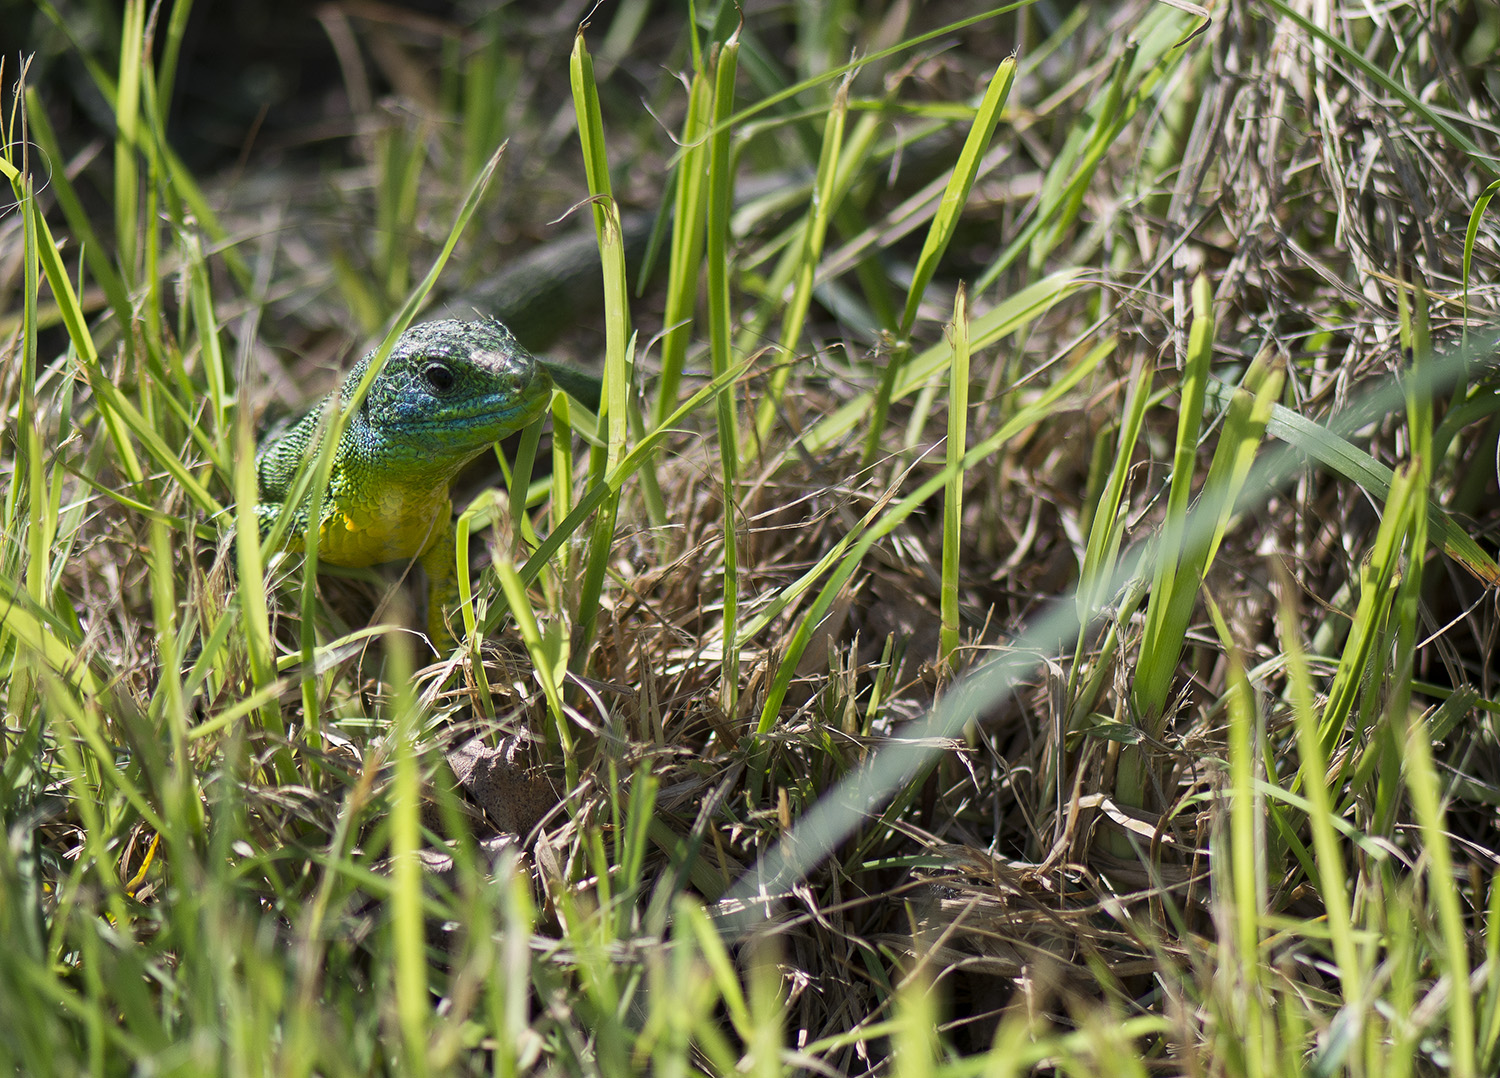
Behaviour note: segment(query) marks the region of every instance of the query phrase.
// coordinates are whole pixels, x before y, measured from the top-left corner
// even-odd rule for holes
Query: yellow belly
[[[319,557],[329,564],[355,568],[414,558],[423,553],[433,544],[441,530],[451,526],[451,503],[446,490],[414,491],[387,486],[381,495],[369,501],[338,509],[323,522],[319,535]]]

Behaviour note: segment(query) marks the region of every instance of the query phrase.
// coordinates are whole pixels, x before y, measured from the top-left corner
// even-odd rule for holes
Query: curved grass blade
[[[1393,471],[1333,431],[1280,404],[1271,407],[1265,433],[1279,439],[1383,501],[1389,498],[1394,476]],[[1500,564],[1480,547],[1456,521],[1439,506],[1429,503],[1428,511],[1430,535],[1441,549],[1480,581],[1492,586],[1500,586]],[[1235,388],[1211,379],[1205,399],[1216,406],[1228,406],[1235,392]]]

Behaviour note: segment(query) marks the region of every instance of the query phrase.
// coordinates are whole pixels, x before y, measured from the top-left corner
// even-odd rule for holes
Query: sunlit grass
[[[0,172],[15,201],[0,222],[0,306],[5,310],[0,789],[10,840],[0,847],[1,1066],[18,1073],[567,1074],[1490,1074],[1500,1056],[1495,934],[1492,625],[1494,468],[1492,114],[1442,41],[1407,8],[1320,27],[1273,0],[1207,28],[1184,5],[1142,4],[1116,24],[1026,4],[936,28],[895,6],[863,21],[813,3],[757,15],[720,4],[666,34],[647,4],[619,4],[541,65],[520,51],[533,24],[507,8],[404,57],[434,90],[367,122],[343,196],[369,216],[308,265],[174,154],[166,122],[192,5],[174,5],[162,25],[130,0],[105,52],[54,14],[114,123],[81,173],[62,168],[80,131],[52,128],[36,71],[7,100]],[[546,422],[499,449],[487,487],[458,502],[462,642],[431,664],[401,579],[326,573],[255,526],[253,448],[264,364],[311,272],[377,354],[497,258],[485,226],[553,197],[523,188],[543,130],[563,188],[595,231],[603,313],[593,331],[599,390],[562,375]],[[446,753],[476,735],[527,765],[490,804],[453,776]],[[317,508],[342,426],[380,367],[379,357],[298,480]],[[1346,104],[1372,94],[1391,112],[1378,164]],[[556,796],[513,834],[494,822],[539,784]],[[1317,159],[1265,132],[1275,126],[1340,157],[1337,199]],[[1318,110],[1303,117],[1269,91],[1304,79]],[[655,218],[644,262],[626,240],[629,212]],[[351,42],[389,61],[389,42],[354,18]],[[1370,257],[1391,220],[1395,265]],[[1228,115],[1252,154],[1217,142]],[[1393,180],[1424,176],[1426,208]]]

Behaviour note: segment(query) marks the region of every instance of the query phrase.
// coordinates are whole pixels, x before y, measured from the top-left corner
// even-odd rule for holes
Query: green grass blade
[[[1220,939],[1220,949],[1231,953],[1242,1013],[1224,1016],[1231,1024],[1225,1032],[1245,1045],[1248,1075],[1267,1074],[1267,1058],[1275,1051],[1264,1012],[1265,994],[1261,956],[1262,919],[1266,910],[1264,844],[1259,832],[1264,809],[1255,791],[1257,744],[1263,733],[1258,727],[1253,689],[1245,674],[1239,647],[1224,615],[1211,595],[1204,595],[1220,643],[1230,661],[1226,703],[1229,722],[1229,811],[1228,858],[1220,844],[1210,863],[1217,872],[1227,865],[1229,881],[1226,910],[1235,925],[1233,939]]]
[[[1187,571],[1188,554],[1184,529],[1196,468],[1198,441],[1214,337],[1211,285],[1202,275],[1194,283],[1192,292],[1193,314],[1184,369],[1165,523],[1161,533],[1133,690],[1136,708],[1155,735],[1164,721],[1163,711],[1175,673],[1184,635],[1200,583],[1199,575]],[[1127,803],[1136,803],[1127,792]]]
[[[1494,1070],[1500,1045],[1500,981],[1490,977],[1481,991],[1482,1018],[1478,1043],[1479,1064],[1486,1073]],[[1495,969],[1500,959],[1500,879],[1491,879],[1489,887],[1489,902],[1485,917],[1484,960],[1490,969]]]
[[[1148,405],[1153,372],[1143,365],[1132,384],[1124,408],[1124,415],[1114,448],[1114,462],[1094,510],[1077,592],[1080,620],[1086,624],[1091,620],[1104,601],[1103,587],[1115,574],[1126,522],[1121,512],[1134,453]]]
[[[561,689],[562,680],[567,671],[569,652],[566,640],[558,632],[544,636],[535,618],[522,579],[509,559],[501,556],[495,563],[495,569],[507,601],[510,614],[514,617],[545,695],[566,766],[569,790],[576,788],[578,779],[578,763],[571,729],[563,704]]]
[[[681,139],[682,151],[676,164],[673,225],[663,319],[665,330],[661,345],[661,371],[653,416],[653,426],[659,426],[675,407],[692,331],[692,320],[698,297],[698,282],[702,267],[707,190],[707,133],[712,123],[713,88],[711,73],[696,69],[691,83]]]
[[[1272,406],[1281,393],[1285,379],[1283,369],[1263,355],[1253,362],[1244,377],[1241,390],[1231,402],[1204,488],[1206,495],[1217,501],[1217,511],[1207,548],[1202,557],[1200,576],[1213,561],[1236,510],[1236,502],[1244,488],[1256,456],[1260,449]]]
[[[971,190],[1007,99],[1015,77],[1016,59],[1011,56],[1001,61],[989,81],[936,213],[932,220],[916,265],[899,326],[899,335],[904,338],[909,334],[928,286],[956,231],[961,214],[968,203]]]
[[[136,156],[140,127],[140,106],[145,8],[144,0],[126,0],[120,38],[119,81],[112,102],[116,127],[114,162],[114,179],[115,239],[122,271],[127,275],[135,272],[137,264],[139,225],[139,178]]]
[[[393,723],[390,733],[394,768],[390,809],[390,846],[391,866],[390,923],[395,1010],[402,1041],[405,1074],[422,1075],[428,1074],[429,978],[426,953],[421,850],[421,783],[418,740],[423,712],[412,689],[412,663],[408,637],[399,631],[385,636],[385,651],[390,683],[394,688]]]
[[[829,221],[836,208],[835,183],[848,107],[848,87],[846,82],[836,93],[825,124],[819,160],[811,198],[811,206],[793,262],[795,268],[790,301],[784,307],[776,355],[778,360],[766,391],[757,408],[755,425],[756,441],[763,444],[768,439],[787,385],[809,310],[816,271],[821,258]]]
[[[1446,1009],[1448,1020],[1447,1041],[1451,1059],[1451,1073],[1459,1078],[1469,1078],[1479,1073],[1475,1056],[1475,1031],[1468,935],[1453,866],[1448,827],[1444,818],[1438,776],[1425,723],[1419,720],[1411,722],[1405,741],[1404,772],[1424,842],[1424,856],[1429,894],[1435,910],[1443,947],[1439,961],[1448,986]]]
[[[103,392],[113,400],[123,399],[100,368],[98,354],[71,281],[61,260],[58,248],[46,223],[32,201],[26,204],[36,216],[37,252],[46,278],[57,300],[64,323],[91,387],[97,392],[104,386]],[[119,460],[119,465],[130,483],[141,484],[144,474],[117,407],[103,407],[102,416]]]
[[[594,451],[592,472],[595,482],[617,466],[626,451],[629,414],[629,389],[632,379],[628,293],[623,242],[617,205],[612,196],[602,117],[590,56],[581,33],[576,36],[570,62],[570,77],[604,273],[606,329],[603,406],[600,416],[606,426],[603,452]],[[607,567],[612,556],[619,500],[617,492],[611,493],[595,519],[579,597],[579,613],[574,650],[581,674],[588,662]]]
[[[733,110],[739,44],[733,34],[718,50],[714,63],[713,127],[709,142],[706,238],[708,320],[712,371],[718,380],[732,367],[730,264],[730,221],[733,193],[733,128],[728,122]],[[739,546],[737,512],[738,464],[737,394],[731,381],[716,398],[716,421],[722,473],[724,553],[721,706],[726,714],[735,715],[739,684],[738,637]]]
[[[941,570],[939,663],[952,669],[956,667],[956,650],[959,645],[959,575],[962,546],[963,490],[966,476],[961,464],[966,450],[969,376],[969,319],[966,293],[961,285],[955,297],[953,319],[949,327],[953,358],[949,380],[948,425],[946,451],[948,479],[944,497],[942,566]]]
[[[1463,249],[1461,275],[1463,294],[1463,314],[1465,330],[1467,328],[1470,315],[1470,287],[1473,252],[1480,223],[1485,210],[1496,194],[1500,192],[1500,179],[1489,184],[1480,195],[1471,211],[1466,229]]]
[[[1407,468],[1396,475],[1372,549],[1359,568],[1359,600],[1320,721],[1319,734],[1322,756],[1331,758],[1349,730],[1349,725],[1361,698],[1360,684],[1370,671],[1375,648],[1382,637],[1394,598],[1402,561],[1401,553],[1415,524],[1414,514],[1426,506],[1417,496],[1419,475]],[[1300,775],[1302,783],[1314,780],[1305,762]]]

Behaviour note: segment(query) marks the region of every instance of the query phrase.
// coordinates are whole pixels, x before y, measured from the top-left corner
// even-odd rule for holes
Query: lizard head
[[[442,320],[412,326],[398,339],[383,370],[371,385],[361,412],[365,424],[386,444],[403,446],[439,464],[464,460],[500,438],[531,423],[547,405],[552,389],[550,376],[501,323],[493,319],[469,322]],[[357,383],[371,357],[366,357],[350,376],[351,384]]]

